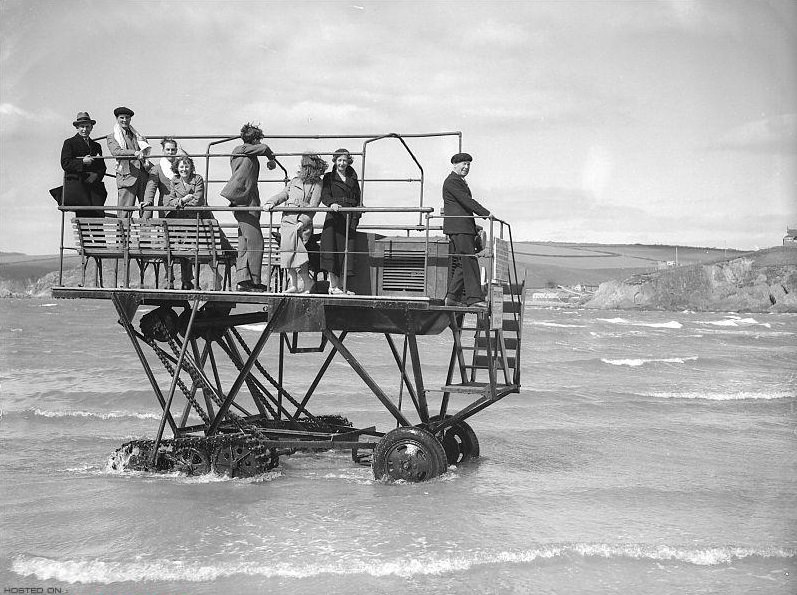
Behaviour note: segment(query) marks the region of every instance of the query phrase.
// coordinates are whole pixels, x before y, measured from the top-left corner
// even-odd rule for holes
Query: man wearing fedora
[[[136,131],[131,122],[134,112],[128,107],[118,107],[113,111],[116,121],[113,132],[107,136],[107,143],[111,154],[117,158],[116,171],[118,194],[118,205],[124,207],[134,207],[137,202],[143,205],[148,177],[149,162],[146,158],[151,149],[147,139]],[[133,212],[128,210],[119,212],[119,217],[131,217]]]
[[[73,124],[78,131],[74,136],[64,141],[61,153],[61,166],[64,171],[63,206],[102,207],[106,201],[107,193],[103,180],[106,169],[105,161],[101,158],[102,152],[100,144],[92,140],[90,136],[96,121],[90,118],[88,112],[79,112]],[[104,210],[81,210],[74,211],[78,217],[105,217]]]
[[[443,198],[443,213],[444,217],[443,232],[449,237],[449,283],[444,305],[451,306],[464,306],[481,309],[488,308],[482,292],[475,243],[477,232],[474,215],[485,217],[490,215],[489,211],[473,198],[465,179],[469,171],[473,157],[467,153],[457,153],[451,157],[452,171],[444,182],[442,190]]]

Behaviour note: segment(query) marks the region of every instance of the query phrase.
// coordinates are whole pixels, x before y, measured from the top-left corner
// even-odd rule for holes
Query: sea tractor
[[[62,207],[61,276],[52,296],[61,299],[111,300],[158,406],[159,423],[152,437],[124,443],[110,459],[113,469],[248,477],[277,468],[281,457],[301,451],[340,450],[350,453],[354,464],[371,464],[376,479],[421,482],[479,457],[480,443],[467,419],[520,389],[524,281],[517,276],[510,224],[494,216],[477,221],[483,228],[483,250],[477,255],[489,308],[450,307],[444,304],[449,263],[448,242],[442,231],[442,216],[424,203],[424,170],[412,148],[428,140],[453,145],[439,155],[440,163],[463,146],[461,132],[442,133],[323,136],[268,136],[272,148],[308,140],[329,145],[328,157],[340,143],[356,144],[363,206],[341,210],[348,217],[362,214],[351,254],[356,273],[348,282],[353,295],[329,295],[323,273],[315,270],[315,284],[310,294],[286,293],[279,267],[278,240],[280,207],[261,213],[261,225],[265,236],[264,279],[268,279],[266,292],[243,292],[234,290],[236,226],[217,221],[237,207],[206,207],[214,215],[188,218],[140,217],[139,208],[114,207],[120,216],[80,217],[80,207]],[[342,358],[353,373],[346,390],[361,391],[356,375],[395,421],[389,428],[356,427],[342,414],[314,414],[311,410],[322,393],[322,380],[336,358]],[[205,151],[190,155],[204,167],[211,205],[227,202],[216,194],[228,176],[230,151],[239,139],[234,136],[177,136],[182,142],[207,143]],[[385,361],[393,362],[397,373],[386,378],[370,372],[349,346],[357,334],[382,335]],[[373,166],[375,148],[391,142],[414,173],[405,178],[384,177],[385,168]],[[418,345],[433,336],[437,353],[441,335],[450,337],[448,364],[431,377]],[[290,177],[282,162],[301,153],[277,152],[278,168],[259,181],[261,197],[273,195]],[[420,190],[382,207],[370,189],[386,183],[414,186]],[[194,262],[195,289],[175,289],[172,269],[182,258]],[[64,283],[63,254],[72,249],[81,257],[83,273]],[[300,391],[289,374],[299,368],[294,362],[313,353],[319,368],[310,375],[304,362]],[[74,246],[65,246],[68,211],[73,211]],[[212,280],[200,284],[200,268],[210,267]],[[452,397],[466,405],[452,411]],[[327,212],[326,206],[304,211]],[[94,269],[94,280],[85,278]]]

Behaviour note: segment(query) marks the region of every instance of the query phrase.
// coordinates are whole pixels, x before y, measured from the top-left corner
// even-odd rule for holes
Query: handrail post
[[[268,210],[269,218],[269,222],[267,234],[267,241],[264,241],[264,250],[266,245],[269,247],[267,261],[267,283],[270,288],[272,281],[271,277],[273,269],[272,263],[273,261],[273,251],[271,248],[271,244],[273,237],[272,233],[273,223],[273,210]],[[282,290],[282,287],[278,287],[274,285],[275,290]],[[279,274],[276,280],[277,282],[279,279]]]
[[[495,269],[495,256],[496,258],[494,247],[494,220],[491,214],[489,217],[489,235],[488,242],[490,259],[489,257],[489,269],[487,277],[488,281],[488,307],[491,312],[492,309],[493,283],[493,277]],[[488,332],[488,338],[489,336],[489,330]]]
[[[123,246],[124,279],[124,288],[129,288],[129,269],[130,265],[129,258],[129,250],[130,232],[132,217],[132,212],[130,212],[130,217],[124,217],[122,220]],[[126,213],[130,211],[123,211]]]
[[[423,279],[424,287],[424,291],[427,292],[428,290],[428,273],[429,251],[429,218],[430,214],[426,212],[425,217],[425,239],[424,260]],[[425,214],[421,213],[421,217]]]
[[[345,238],[344,247],[344,254],[342,275],[343,277],[343,289],[344,295],[347,290],[348,270],[348,246],[349,236],[350,218],[351,216],[349,212],[345,212],[346,222]]]
[[[199,278],[199,253],[200,217],[201,213],[198,211],[196,211],[196,233],[195,254],[194,271],[196,282],[196,289],[199,290],[200,289]],[[182,288],[182,277],[181,279],[181,290]],[[182,276],[182,270],[181,272],[181,278]]]
[[[61,234],[59,254],[59,286],[63,286],[63,269],[64,247],[64,238],[65,216],[65,211],[61,210]],[[62,203],[63,201],[63,189],[62,191]]]

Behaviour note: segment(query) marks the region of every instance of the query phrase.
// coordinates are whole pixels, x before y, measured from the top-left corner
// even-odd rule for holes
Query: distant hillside
[[[679,246],[617,245],[518,242],[515,246],[518,274],[526,274],[527,288],[585,285],[601,286],[589,305],[602,308],[703,309],[763,311],[789,311],[791,296],[797,296],[797,249],[780,247],[756,252]],[[0,297],[46,294],[58,280],[58,256],[32,256],[4,253],[0,255]],[[72,254],[65,257],[64,284],[75,285],[81,281],[80,258]],[[106,262],[105,273],[107,279],[114,279],[111,262]],[[93,278],[94,268],[89,266],[89,279]],[[202,282],[208,287],[213,281],[209,278]],[[151,273],[144,283],[152,285]]]
[[[602,309],[644,309],[755,312],[797,312],[797,247],[777,247],[745,254],[732,259],[665,269],[660,271],[640,274],[623,281],[611,280],[602,283],[593,298],[585,306]]]
[[[13,254],[5,253],[0,256],[0,279],[11,280],[35,280],[48,273],[59,269],[59,256],[30,256],[22,254]],[[81,262],[81,258],[73,254],[64,255],[64,267],[69,268],[73,267]]]
[[[515,244],[515,255],[520,276],[526,271],[527,287],[538,288],[560,285],[571,286],[578,284],[595,285],[610,279],[623,280],[633,275],[655,271],[668,263],[682,265],[716,262],[741,255],[743,251],[698,247],[632,244],[626,245],[580,244],[548,242],[541,243],[519,242]]]

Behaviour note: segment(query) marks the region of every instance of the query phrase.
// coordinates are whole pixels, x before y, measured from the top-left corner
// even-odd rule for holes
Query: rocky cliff
[[[584,307],[604,309],[643,309],[754,312],[797,312],[797,249],[784,247],[760,251],[727,261],[671,268],[657,272],[633,277],[624,281],[608,281],[601,284],[592,299],[586,303]]]

